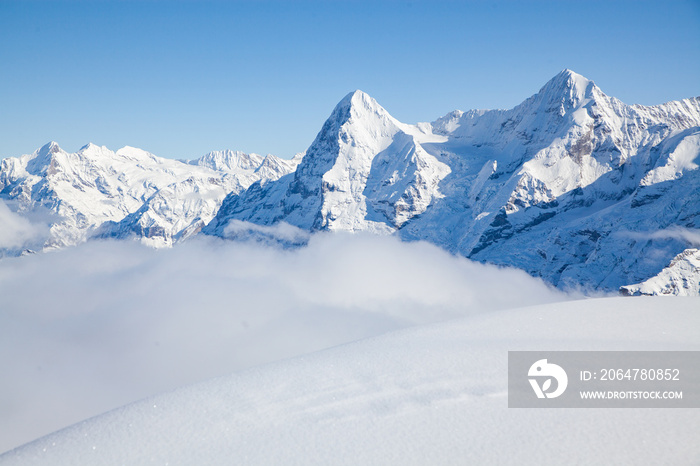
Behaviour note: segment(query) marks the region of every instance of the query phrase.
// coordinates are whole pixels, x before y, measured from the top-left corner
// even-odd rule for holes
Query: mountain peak
[[[51,165],[56,163],[55,159],[55,155],[64,152],[55,141],[51,141],[29,155],[26,168],[27,172],[37,175],[43,175],[47,173],[47,170]]]
[[[80,151],[78,152],[83,152],[88,150],[91,149],[95,149],[100,147],[91,142],[89,142],[78,150]]]
[[[349,124],[352,126],[380,126],[389,122],[394,125],[399,124],[377,101],[361,90],[355,90],[344,97],[336,106],[324,124],[316,139],[310,148],[310,154],[315,152],[312,148],[318,144],[325,144],[324,141],[335,141],[338,137],[338,133],[344,125]],[[313,159],[312,155],[307,161]],[[301,164],[303,169],[305,164]],[[379,120],[383,123],[378,124]]]
[[[258,154],[252,153],[249,154],[241,151],[225,150],[220,151],[212,151],[197,159],[188,162],[189,164],[203,166],[220,171],[227,171],[239,168],[245,170],[252,170],[258,168],[263,161],[264,157]]]
[[[573,79],[576,80],[583,80],[587,82],[591,81],[579,74],[570,69],[565,69],[561,71],[552,79],[557,79],[557,78],[569,80]]]
[[[349,118],[350,116],[359,117],[374,114],[388,115],[388,113],[376,100],[366,93],[360,90],[356,90],[346,95],[339,103],[332,114],[345,117],[343,119]]]
[[[358,89],[348,94],[340,101],[339,105],[343,104],[348,105],[357,105],[363,102],[374,100],[366,93]]]
[[[594,82],[575,72],[568,69],[564,69],[556,75],[541,88],[538,93],[526,101],[527,105],[534,105],[541,110],[546,111],[551,111],[558,108],[561,115],[580,106],[589,99],[595,97],[594,90],[599,89],[595,86]]]
[[[585,98],[590,88],[596,85],[592,81],[573,71],[568,69],[564,69],[550,80],[540,91],[541,93],[567,98],[575,103],[579,102]]]
[[[39,153],[44,154],[53,154],[57,153],[61,151],[61,149],[58,144],[54,141],[50,141],[50,142],[46,144],[39,149]]]

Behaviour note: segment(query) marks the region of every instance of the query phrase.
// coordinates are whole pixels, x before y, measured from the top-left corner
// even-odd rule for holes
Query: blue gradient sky
[[[71,152],[90,141],[114,149],[127,145],[141,147],[163,157],[193,158],[215,149],[235,149],[288,157],[307,148],[339,99],[358,87],[376,98],[391,113],[404,122],[430,121],[454,109],[510,108],[527,98],[564,67],[594,80],[605,92],[629,103],[651,104],[700,95],[700,1],[438,1],[148,1],[0,1],[0,158],[28,153],[52,139]]]

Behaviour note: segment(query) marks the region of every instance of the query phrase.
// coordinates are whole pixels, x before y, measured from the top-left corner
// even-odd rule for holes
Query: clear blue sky
[[[700,1],[525,1],[174,1],[0,1],[0,158],[31,152],[52,139],[71,152],[90,141],[114,149],[127,145],[141,147],[163,157],[194,158],[214,149],[234,149],[288,157],[307,148],[338,101],[353,89],[365,90],[402,122],[431,121],[454,109],[511,108],[535,92],[561,69],[569,68],[595,81],[605,92],[629,103],[651,104],[700,95]]]

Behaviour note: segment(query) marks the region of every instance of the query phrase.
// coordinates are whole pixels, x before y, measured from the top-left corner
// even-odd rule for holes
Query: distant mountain
[[[90,144],[70,155],[51,142],[30,155],[3,160],[0,169],[0,198],[21,216],[49,218],[49,238],[4,254],[74,245],[93,237],[135,238],[153,246],[169,246],[200,232],[227,238],[263,238],[267,233],[282,232],[291,245],[305,241],[297,230],[393,233],[407,240],[425,240],[473,260],[520,268],[560,288],[578,287],[610,291],[630,284],[623,292],[635,294],[651,288],[632,287],[658,275],[653,289],[661,293],[696,293],[700,285],[694,277],[687,286],[678,282],[659,284],[668,274],[660,273],[685,250],[698,247],[700,217],[700,97],[653,106],[628,105],[603,93],[593,82],[567,69],[545,84],[539,92],[511,110],[455,111],[431,123],[405,124],[395,119],[371,97],[359,90],[349,94],[336,107],[305,154],[289,160],[231,151],[213,152],[190,162],[160,158],[129,146],[116,152]],[[674,267],[673,277],[686,276],[690,269]],[[671,230],[690,234],[663,234]]]
[[[238,152],[213,152],[191,162],[184,162],[157,157],[143,150],[127,147],[114,152],[90,143],[73,154],[63,151],[54,141],[29,155],[4,159],[0,168],[0,198],[11,204],[17,212],[27,215],[41,211],[50,224],[49,236],[31,247],[39,249],[50,249],[74,245],[95,236],[121,238],[136,237],[153,246],[166,246],[195,233],[214,216],[226,194],[240,191],[259,179],[276,178],[292,171],[298,161],[283,160],[270,155],[266,157]]]
[[[399,122],[369,96],[359,90],[346,96],[333,111],[295,171],[275,181],[260,180],[245,191],[228,194],[215,218],[202,231],[207,234],[227,237],[227,225],[235,219],[238,233],[241,221],[267,226],[283,222],[308,230],[392,232],[408,240],[426,240],[474,260],[521,268],[559,287],[582,287],[608,291],[655,276],[690,244],[684,238],[654,235],[670,227],[692,229],[700,228],[700,181],[698,167],[700,151],[700,98],[693,98],[651,107],[628,105],[604,94],[593,82],[567,69],[548,82],[539,92],[511,110],[453,112],[434,122],[410,125]]]

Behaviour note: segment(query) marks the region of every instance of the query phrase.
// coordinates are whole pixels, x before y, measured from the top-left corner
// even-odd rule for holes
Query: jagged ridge
[[[163,159],[130,147],[116,152],[91,145],[69,155],[52,142],[29,156],[3,160],[0,172],[0,195],[22,213],[44,209],[56,215],[45,248],[75,244],[93,235],[123,238],[135,236],[152,245],[168,245],[202,231],[213,236],[238,237],[246,221],[264,227],[284,222],[307,231],[323,230],[396,234],[407,240],[426,240],[478,261],[518,267],[559,287],[581,286],[612,291],[630,283],[640,283],[659,273],[673,258],[691,245],[681,237],[654,234],[671,228],[697,229],[700,216],[700,180],[697,168],[700,149],[700,99],[692,98],[650,107],[628,105],[603,93],[592,81],[565,69],[521,104],[509,110],[455,111],[431,123],[405,124],[395,119],[371,97],[359,90],[348,94],[335,108],[305,155],[291,161],[231,151],[214,152],[190,163]]]
[[[180,239],[191,235],[212,219],[226,194],[242,190],[258,179],[276,178],[293,170],[298,160],[288,161],[270,155],[266,157],[238,152],[213,152],[191,162],[185,162],[161,158],[139,149],[126,147],[114,152],[104,147],[88,144],[72,155],[64,151],[53,141],[31,154],[3,160],[0,170],[0,196],[13,202],[20,214],[44,210],[51,216],[49,236],[31,247],[39,249],[49,249],[74,245],[94,236],[119,238],[136,237],[153,246],[167,246]]]
[[[641,239],[629,232],[648,233],[674,226],[696,229],[700,201],[697,167],[700,101],[696,98],[650,107],[627,105],[603,93],[593,82],[567,69],[544,85],[540,91],[511,110],[453,112],[429,124],[406,125],[394,119],[375,101],[359,90],[343,99],[329,117],[297,171],[275,182],[254,184],[246,191],[228,196],[214,220],[203,230],[208,234],[226,236],[226,224],[233,219],[269,226],[283,221],[307,230],[366,231],[397,234],[408,240],[426,240],[476,260],[521,268],[560,287],[581,286],[609,290],[653,276],[688,245],[680,239]]]

